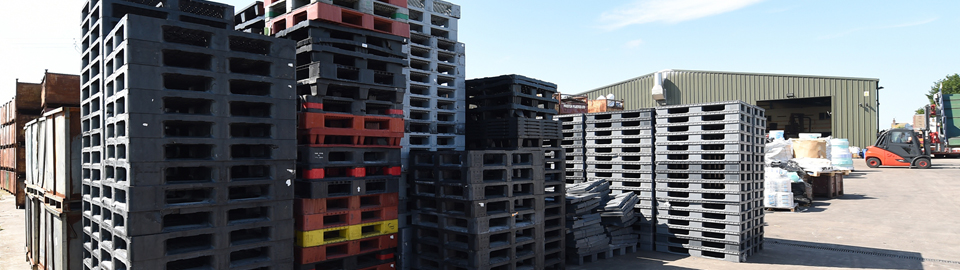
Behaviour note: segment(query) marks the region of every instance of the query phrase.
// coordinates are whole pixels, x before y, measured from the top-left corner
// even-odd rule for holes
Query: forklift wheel
[[[920,158],[915,161],[915,165],[917,168],[924,169],[928,169],[932,166],[931,161],[929,158]]]
[[[877,158],[871,157],[866,160],[867,166],[871,168],[877,168],[881,166],[881,161]]]

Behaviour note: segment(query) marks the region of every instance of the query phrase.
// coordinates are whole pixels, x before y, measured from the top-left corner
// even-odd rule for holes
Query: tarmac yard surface
[[[856,171],[844,177],[844,195],[833,199],[815,198],[813,207],[805,208],[798,212],[766,212],[766,221],[764,250],[748,259],[744,264],[646,251],[642,251],[579,266],[567,265],[570,270],[589,269],[620,270],[645,269],[909,269],[960,269],[960,159],[935,159],[933,168],[926,170],[894,167],[868,168],[862,160],[855,160]]]
[[[764,250],[748,259],[745,264],[645,251],[636,252],[580,266],[568,265],[570,270],[591,269],[618,270],[651,269],[920,269],[960,269],[960,159],[934,159],[934,168],[926,170],[903,168],[867,168],[862,160],[855,161],[857,170],[844,178],[844,196],[832,199],[816,199],[813,207],[805,208],[798,212],[767,212]],[[13,196],[0,191],[0,270],[30,269],[25,260],[23,211],[14,207]]]

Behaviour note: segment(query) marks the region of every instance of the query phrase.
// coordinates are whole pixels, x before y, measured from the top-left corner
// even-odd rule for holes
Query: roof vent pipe
[[[666,105],[666,94],[664,89],[662,85],[663,81],[672,70],[668,69],[654,73],[654,86],[651,91],[652,96],[655,101],[660,105]]]

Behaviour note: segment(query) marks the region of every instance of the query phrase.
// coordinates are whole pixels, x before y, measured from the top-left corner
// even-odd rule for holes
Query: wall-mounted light
[[[786,96],[787,98],[791,98],[795,97],[794,94],[795,93],[790,92],[792,93],[787,93]]]

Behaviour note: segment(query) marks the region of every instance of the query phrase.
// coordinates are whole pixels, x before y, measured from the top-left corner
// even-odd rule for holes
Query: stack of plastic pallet
[[[411,198],[417,207],[411,210],[416,240],[412,269],[562,269],[562,250],[564,237],[563,218],[563,194],[546,193],[542,179],[544,159],[541,151],[517,150],[487,150],[483,151],[411,151],[409,176],[414,180]]]
[[[551,97],[556,91],[556,85],[516,75],[467,81],[468,103],[473,104],[467,112],[468,128],[478,132],[467,133],[466,140],[473,150],[463,151],[410,151],[408,179],[413,182],[410,196],[414,205],[411,209],[414,228],[414,248],[413,269],[562,269],[564,265],[564,208],[563,155],[559,143],[559,124],[551,119],[555,112],[542,97]]]
[[[561,144],[565,154],[565,181],[570,184],[586,182],[586,145],[585,114],[556,115],[554,119],[561,122],[562,139]]]
[[[640,250],[653,250],[655,217],[654,204],[654,156],[653,152],[654,132],[653,125],[654,110],[650,109],[635,110],[586,114],[584,119],[586,144],[586,165],[585,171],[587,180],[605,179],[611,183],[612,194],[635,193],[638,199],[635,209],[638,220],[634,225],[636,231],[640,232]]]
[[[465,45],[457,41],[458,25],[460,14],[460,7],[445,1],[435,0],[409,0],[408,4],[410,15],[407,21],[410,25],[410,42],[407,46],[410,58],[408,87],[403,109],[407,120],[406,134],[402,143],[405,148],[404,158],[410,150],[464,150],[465,146],[464,138],[466,113],[465,76]]]
[[[581,183],[566,185],[566,226],[568,230],[566,237],[566,259],[570,264],[581,265],[587,262],[592,262],[602,258],[607,258],[610,250],[610,240],[601,222],[602,216],[595,210],[605,206],[605,202],[609,199],[609,183],[602,179]]]
[[[266,18],[265,17],[265,11],[263,1],[256,1],[238,12],[234,17],[235,30],[243,32],[259,34],[264,34]]]
[[[765,118],[763,109],[738,101],[727,102],[657,107],[656,126],[656,195],[658,212],[656,246],[658,251],[740,262],[762,249],[764,214],[762,206]]]
[[[293,42],[233,30],[232,6],[196,0],[141,1],[92,0],[83,7],[82,40],[81,106],[82,182],[83,269],[291,269],[293,256],[293,175],[296,139],[292,131],[296,122],[293,73]]]
[[[440,0],[408,0],[406,5],[409,9],[410,41],[404,49],[409,55],[409,66],[404,69],[408,77],[403,106],[406,127],[404,137],[401,141],[403,163],[408,164],[407,160],[410,150],[419,150],[442,151],[449,150],[460,151],[465,150],[466,97],[465,92],[465,47],[463,43],[458,42],[458,21],[460,17],[460,6]],[[412,264],[404,262],[412,259],[413,228],[407,211],[402,211],[400,219],[402,249],[400,258],[403,269],[409,269]],[[401,185],[401,200],[403,207],[409,207],[407,185]],[[405,171],[403,177],[404,184],[409,182]]]
[[[404,133],[403,100],[407,80],[403,70],[407,63],[407,55],[403,50],[409,33],[388,25],[405,27],[406,1],[303,1],[266,1],[272,33],[279,37],[296,41],[297,61],[297,91],[300,98],[298,163],[296,186],[296,262],[300,269],[392,269],[396,267],[396,253],[398,245],[399,189],[401,170],[401,139]]]
[[[637,195],[633,193],[621,193],[612,198],[600,211],[601,218],[606,232],[610,240],[610,248],[613,250],[618,250],[621,254],[627,251],[631,252],[635,251],[639,240],[639,236],[634,230],[633,225],[638,219],[634,209],[639,200]]]

